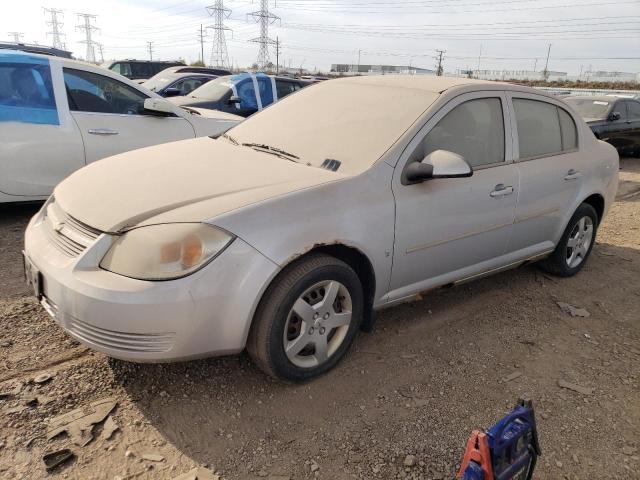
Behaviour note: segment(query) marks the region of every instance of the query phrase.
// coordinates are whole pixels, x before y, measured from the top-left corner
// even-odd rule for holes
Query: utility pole
[[[62,10],[51,8],[47,8],[43,7],[45,14],[50,14],[50,21],[46,21],[47,25],[51,27],[51,31],[46,33],[52,36],[53,43],[53,47],[64,50],[66,47],[61,37],[66,35],[60,31],[63,25],[64,25],[62,21],[63,14]]]
[[[360,72],[361,54],[361,49],[359,49],[358,52],[358,60],[356,72],[358,75]]]
[[[533,70],[535,73],[537,66],[538,58],[535,58],[534,66]]]
[[[21,32],[9,32],[7,33],[11,36],[13,36],[15,44],[16,43],[21,43],[21,37],[23,37],[25,35]]]
[[[276,75],[280,74],[279,73],[279,61],[280,45],[279,38],[277,35],[276,40]]]
[[[439,55],[438,58],[437,70],[436,72],[437,76],[442,76],[443,74],[443,67],[442,63],[443,59],[443,54],[447,52],[443,50],[436,50],[436,53],[437,51]]]
[[[100,53],[100,62],[103,63],[104,63],[103,45],[100,43],[96,43],[97,46]]]
[[[482,48],[482,42],[480,45],[480,49],[478,58],[477,71],[476,77],[478,78],[479,76],[481,62]]]
[[[206,64],[204,60],[204,40],[205,34],[203,29],[203,25],[201,23],[200,28],[198,35],[199,39],[199,41],[201,46],[200,59],[203,65],[207,65]]]
[[[153,59],[153,41],[146,41],[149,54],[150,61],[154,60]]]
[[[548,49],[546,60],[545,67],[543,74],[545,80],[548,80],[549,76],[548,65],[550,54],[550,52],[552,44],[549,44]]]
[[[79,43],[86,43],[86,57],[85,59],[87,62],[96,63],[95,54],[95,50],[94,45],[97,43],[93,41],[92,36],[93,33],[100,30],[94,25],[92,23],[98,17],[95,15],[78,13],[78,18],[84,22],[81,24],[76,26],[76,29],[84,31],[85,35],[85,40]]]
[[[216,0],[214,4],[206,7],[206,9],[210,16],[214,17],[214,24],[206,27],[214,30],[213,43],[211,57],[210,61],[212,66],[225,68],[229,68],[229,60],[225,32],[230,29],[224,25],[224,19],[229,18],[231,10],[224,7],[223,0]]]
[[[269,0],[260,0],[261,6],[260,10],[247,14],[253,18],[255,22],[260,24],[260,36],[249,41],[260,44],[257,62],[260,68],[265,68],[270,61],[269,46],[275,44],[275,41],[268,36],[268,26],[281,18],[269,12]]]

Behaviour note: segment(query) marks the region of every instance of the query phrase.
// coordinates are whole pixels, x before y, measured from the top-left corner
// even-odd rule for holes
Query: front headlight
[[[147,226],[133,229],[118,237],[100,263],[100,268],[128,277],[144,280],[167,280],[185,276],[198,270],[220,253],[230,244],[234,237],[222,229],[202,223],[177,223]]]

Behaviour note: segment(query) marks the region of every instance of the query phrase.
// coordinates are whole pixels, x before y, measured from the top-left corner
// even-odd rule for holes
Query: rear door
[[[514,150],[517,154],[515,164],[519,172],[520,186],[512,236],[509,243],[509,252],[522,251],[525,256],[533,256],[553,249],[561,235],[584,178],[588,173],[585,161],[578,148],[580,140],[575,118],[560,103],[543,96],[516,92],[510,93],[514,135]]]
[[[42,197],[50,194],[54,186],[85,163],[81,134],[68,110],[60,64],[57,59],[5,51],[0,54],[0,192],[17,196],[16,200],[33,197]]]
[[[69,107],[72,115],[80,129],[84,143],[87,163],[120,153],[152,145],[195,137],[194,129],[188,121],[178,116],[165,117],[145,114],[143,108],[144,101],[149,95],[111,77],[82,69],[64,68],[64,80],[68,94]]]

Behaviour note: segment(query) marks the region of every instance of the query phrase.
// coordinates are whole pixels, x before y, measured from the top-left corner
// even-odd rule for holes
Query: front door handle
[[[574,180],[580,178],[581,174],[580,172],[574,169],[570,169],[564,178],[565,181],[569,181]]]
[[[499,184],[494,187],[494,190],[490,192],[490,196],[495,198],[496,197],[501,197],[505,196],[510,195],[512,194],[514,190],[512,186],[506,186],[503,184]]]
[[[89,134],[103,136],[117,135],[119,132],[114,130],[102,128],[97,128],[99,129],[89,129],[88,132]]]

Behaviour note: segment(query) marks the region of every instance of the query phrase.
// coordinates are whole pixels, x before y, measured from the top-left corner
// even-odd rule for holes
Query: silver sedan
[[[145,148],[91,164],[62,182],[28,227],[25,240],[25,267],[35,294],[52,317],[78,341],[114,357],[137,361],[167,361],[241,352],[245,347],[264,372],[287,381],[303,381],[328,371],[344,356],[359,330],[371,328],[374,311],[408,300],[425,290],[466,281],[533,261],[551,273],[566,277],[581,271],[594,245],[597,228],[613,200],[617,187],[618,157],[613,147],[597,140],[577,114],[561,100],[532,89],[507,84],[438,77],[386,76],[330,80],[300,91],[243,122],[218,139],[204,138]]]

